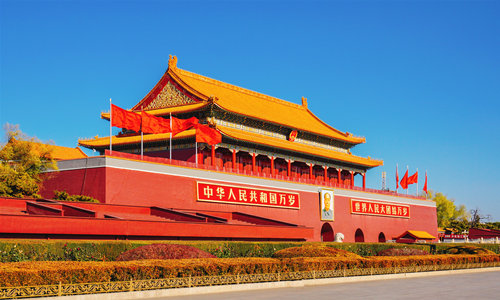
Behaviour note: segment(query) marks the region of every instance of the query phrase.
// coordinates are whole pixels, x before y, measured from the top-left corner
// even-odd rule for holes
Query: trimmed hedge
[[[429,265],[500,262],[500,255],[435,255],[433,256],[384,257],[372,257],[359,259],[330,257],[308,257],[277,259],[271,258],[232,258],[222,259],[214,258],[167,260],[147,260],[119,262],[17,262],[0,264],[0,281],[4,287],[13,286],[45,285],[63,283],[82,283],[137,280],[197,276],[207,276],[268,273],[322,270],[335,270],[359,268],[382,268]]]
[[[495,254],[495,253],[487,249],[479,247],[467,245],[462,245],[458,246],[455,246],[449,247],[440,251],[440,254],[481,254],[486,255]]]
[[[437,249],[438,254],[441,250],[460,244],[407,244],[385,243],[330,243],[308,242],[245,242],[211,241],[97,241],[72,240],[0,240],[0,262],[29,261],[105,261],[114,260],[123,252],[142,246],[157,243],[178,244],[189,245],[208,252],[220,258],[243,257],[272,257],[273,253],[286,248],[307,245],[323,245],[348,251],[363,256],[374,256],[382,250],[393,248],[405,248],[419,249],[434,253],[433,249]],[[462,245],[470,245],[485,248],[498,254],[500,253],[500,244],[461,244]]]
[[[144,260],[145,259],[181,259],[204,258],[215,258],[215,256],[207,252],[191,246],[186,245],[170,244],[152,244],[143,246],[133,249],[127,251],[121,254],[116,260],[119,261]]]
[[[279,258],[307,257],[337,257],[358,259],[362,257],[346,250],[338,249],[321,245],[313,246],[307,246],[305,245],[300,247],[293,247],[280,250],[274,253],[272,257]]]
[[[393,248],[389,249],[383,250],[376,255],[378,256],[405,256],[424,255],[431,255],[427,251],[419,249],[409,248]],[[490,253],[493,254],[495,253]]]

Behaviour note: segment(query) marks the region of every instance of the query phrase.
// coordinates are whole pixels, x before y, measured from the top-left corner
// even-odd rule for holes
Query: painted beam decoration
[[[379,216],[388,217],[406,218],[410,218],[410,206],[408,205],[397,204],[371,201],[356,199],[351,199],[351,214],[358,214]]]
[[[197,181],[197,201],[216,202],[230,204],[251,205],[281,208],[296,209],[300,209],[300,195],[297,193],[274,190],[256,188],[252,188],[240,186],[210,183]]]
[[[334,192],[333,190],[325,189],[321,189],[320,194],[320,220],[323,221],[334,221]]]

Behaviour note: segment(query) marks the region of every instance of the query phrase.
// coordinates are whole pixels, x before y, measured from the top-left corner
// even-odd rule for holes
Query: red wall
[[[42,174],[43,180],[40,191],[40,195],[44,198],[52,199],[54,195],[54,190],[65,191],[72,195],[83,195],[90,196],[104,202],[105,198],[106,176],[105,177],[106,172],[105,168],[91,168],[87,169],[69,170],[67,171],[46,173]]]
[[[44,183],[43,197],[48,197],[53,189],[65,190],[72,194],[80,194],[85,177],[84,194],[94,197],[103,202],[114,204],[157,206],[167,208],[222,211],[237,211],[314,228],[314,240],[321,240],[321,227],[325,222],[320,221],[319,197],[317,192],[300,192],[300,210],[203,202],[196,202],[196,179],[192,178],[167,175],[137,171],[111,168],[88,169],[86,177],[83,170],[58,172]],[[420,230],[425,231],[437,237],[436,208],[411,205],[411,219],[396,218],[377,216],[355,215],[350,213],[350,197],[335,196],[335,222],[329,222],[335,233],[342,232],[345,237],[345,242],[353,242],[355,231],[359,228],[363,231],[365,242],[377,242],[380,232],[384,233],[386,239],[392,239],[407,230]],[[374,198],[372,193],[369,198]]]

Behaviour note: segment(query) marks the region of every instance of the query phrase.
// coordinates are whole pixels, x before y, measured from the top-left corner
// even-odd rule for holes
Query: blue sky
[[[146,95],[166,70],[169,54],[177,55],[180,68],[297,103],[303,96],[308,98],[309,108],[320,118],[337,129],[366,137],[367,143],[353,148],[353,154],[383,159],[384,166],[371,170],[367,177],[368,187],[381,188],[381,172],[387,172],[387,185],[393,190],[396,163],[400,165],[400,177],[408,164],[411,174],[418,168],[421,176],[427,169],[430,189],[441,192],[470,209],[476,208],[500,222],[500,183],[498,172],[500,165],[500,17],[500,1],[130,1],[12,1],[0,0],[0,49],[0,122],[20,125],[21,130],[44,141],[52,140],[57,145],[75,147],[79,137],[108,136],[108,123],[98,117],[100,112],[109,109],[109,97],[120,107],[130,108]],[[415,193],[415,186],[410,186],[410,193]]]

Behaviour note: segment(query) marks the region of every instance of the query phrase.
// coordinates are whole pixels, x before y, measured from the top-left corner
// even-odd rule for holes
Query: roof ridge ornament
[[[168,67],[174,69],[178,68],[177,67],[177,57],[174,55],[175,56],[169,55]]]
[[[302,98],[302,106],[307,109],[308,107],[307,98],[303,97]]]

